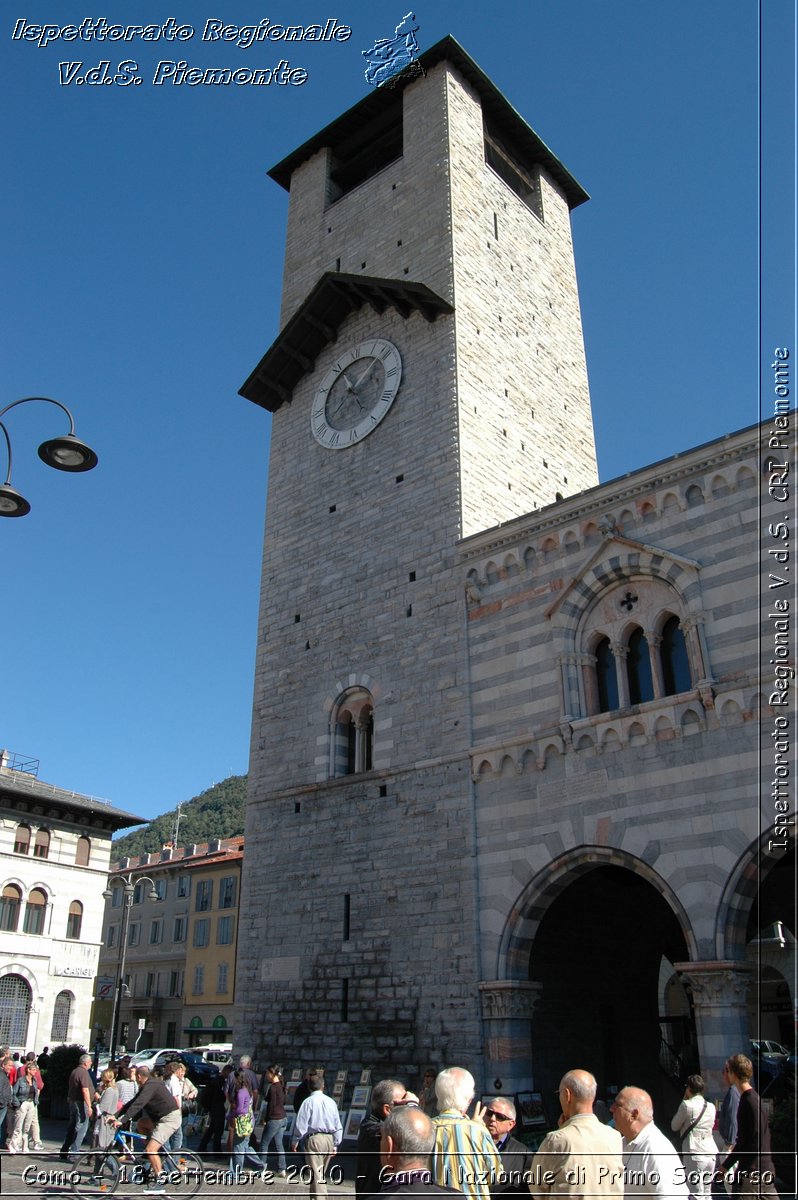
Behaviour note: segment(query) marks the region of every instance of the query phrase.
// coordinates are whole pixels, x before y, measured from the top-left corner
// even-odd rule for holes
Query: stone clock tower
[[[241,392],[273,414],[249,786],[237,988],[237,1037],[264,1060],[368,1067],[409,1077],[427,1063],[479,1062],[481,1054],[479,906],[474,839],[475,801],[469,761],[474,663],[465,648],[466,600],[454,563],[459,540],[597,484],[596,466],[569,218],[585,192],[452,38],[422,55],[423,74],[376,90],[273,168],[271,177],[291,190],[280,332]]]

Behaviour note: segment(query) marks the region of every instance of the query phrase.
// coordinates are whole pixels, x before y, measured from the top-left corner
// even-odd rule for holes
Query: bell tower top
[[[420,76],[397,76],[395,84],[370,89],[363,99],[297,148],[269,171],[269,176],[290,193],[281,325],[289,318],[325,270],[360,271],[383,277],[404,275],[438,288],[448,301],[453,299],[443,278],[436,277],[435,265],[444,237],[450,234],[449,187],[446,171],[452,157],[452,84],[464,86],[474,99],[476,120],[467,131],[473,156],[480,165],[487,164],[538,217],[542,217],[541,173],[545,175],[566,205],[566,212],[589,199],[585,191],[456,41],[448,36],[418,57]],[[399,163],[404,169],[400,180],[392,170],[390,194],[383,195],[376,180]],[[403,217],[393,239],[393,216]],[[380,207],[367,214],[362,209],[366,203]]]
[[[269,172],[271,178],[289,191],[294,170],[319,150],[327,147],[339,152],[345,161],[357,157],[357,147],[363,152],[359,163],[351,162],[350,183],[358,175],[364,179],[380,168],[380,158],[386,164],[401,153],[401,130],[395,130],[397,97],[417,77],[401,75],[395,78],[395,85],[375,88],[368,95],[274,166]],[[419,56],[418,63],[424,73],[442,61],[450,62],[479,94],[486,120],[503,140],[514,146],[519,158],[528,165],[539,162],[562,188],[572,209],[590,197],[467,53],[452,36],[447,36]],[[392,130],[392,140],[379,137],[388,130]],[[346,182],[345,171],[341,171],[340,187]]]

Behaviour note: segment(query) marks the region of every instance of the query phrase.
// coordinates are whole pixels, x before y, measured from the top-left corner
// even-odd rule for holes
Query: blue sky
[[[0,33],[4,111],[13,113],[2,197],[3,404],[28,395],[53,396],[74,410],[77,432],[97,450],[101,464],[87,476],[49,471],[35,456],[39,442],[67,429],[51,405],[23,405],[6,416],[14,451],[13,483],[33,505],[27,518],[1,523],[3,623],[1,746],[40,759],[40,778],[150,818],[247,766],[270,418],[236,393],[277,332],[287,196],[265,176],[269,167],[366,94],[361,51],[392,31],[407,7],[353,0],[332,4],[169,1],[86,6],[30,2],[3,10]],[[758,8],[755,0],[495,0],[491,4],[433,1],[416,5],[421,50],[452,33],[593,197],[572,216],[601,478],[608,479],[758,420],[758,384],[776,344],[795,350],[793,298],[793,3],[763,0],[762,108],[758,100]],[[16,20],[63,25],[103,15],[111,24],[183,23],[197,31],[186,42],[114,43],[13,41]],[[272,67],[283,57],[309,75],[300,87],[153,86],[158,61],[185,59],[189,67]],[[323,24],[332,16],[354,30],[347,42],[237,45],[200,40],[206,20],[255,25],[266,16],[274,24]],[[82,61],[86,67],[135,59],[142,82],[131,87],[59,85],[59,62]],[[760,230],[759,120],[766,166]]]

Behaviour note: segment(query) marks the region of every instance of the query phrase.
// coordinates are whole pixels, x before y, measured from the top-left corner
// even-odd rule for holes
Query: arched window
[[[78,866],[89,866],[91,850],[91,842],[89,838],[85,836],[80,836],[77,842],[75,864]]]
[[[609,638],[605,637],[595,646],[596,670],[596,678],[598,694],[598,712],[610,712],[619,708],[619,702],[617,676],[615,659],[612,652]]]
[[[48,858],[49,854],[50,838],[50,833],[44,829],[39,829],[36,834],[34,846],[34,857],[44,859]]]
[[[47,902],[47,896],[41,888],[33,888],[30,892],[26,903],[23,927],[25,933],[36,935],[43,934]]]
[[[642,630],[638,627],[632,633],[628,640],[627,667],[627,675],[629,691],[629,703],[633,705],[642,703],[654,699],[654,694],[648,643]]]
[[[50,1042],[66,1042],[69,1034],[69,1028],[74,998],[73,994],[69,991],[61,991],[55,998],[50,1038]]]
[[[669,562],[666,551],[655,557],[653,549],[639,544],[634,562],[607,558],[606,569],[593,568],[569,594],[568,605],[557,601],[550,610],[559,669],[563,715],[580,718],[627,710],[641,704],[672,704],[672,697],[694,690],[694,681],[711,677],[701,630],[700,587],[696,569],[685,563]]]
[[[336,707],[333,728],[333,776],[339,777],[372,770],[374,733],[373,702],[370,694],[365,688],[355,688],[344,694]]]
[[[80,901],[74,900],[70,905],[67,925],[66,938],[76,940],[80,938],[83,912],[83,906]]]
[[[688,655],[684,636],[678,616],[671,616],[662,629],[660,652],[664,694],[673,695],[690,690],[692,686]]]
[[[0,931],[11,932],[16,932],[18,924],[21,902],[21,892],[19,888],[11,883],[3,888],[2,897],[0,897]]]
[[[27,825],[22,824],[17,827],[15,834],[14,852],[21,854],[28,854],[30,845],[31,831]]]
[[[25,979],[18,975],[10,974],[0,978],[0,1044],[25,1046],[27,1042],[29,1016],[32,1003],[32,995],[31,990]]]

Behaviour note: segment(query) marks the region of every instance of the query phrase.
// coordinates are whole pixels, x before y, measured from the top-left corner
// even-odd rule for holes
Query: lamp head
[[[3,483],[0,487],[0,517],[21,517],[30,512],[30,505],[25,498],[8,483]]]
[[[56,469],[69,472],[84,472],[92,469],[98,464],[98,456],[88,445],[72,434],[66,434],[49,440],[41,444],[38,450],[39,457],[48,465]]]

